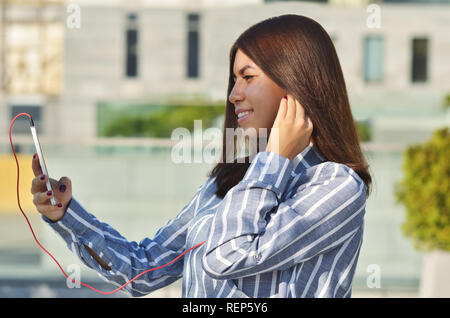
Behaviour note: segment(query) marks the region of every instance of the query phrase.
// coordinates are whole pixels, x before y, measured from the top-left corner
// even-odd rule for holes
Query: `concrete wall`
[[[335,39],[335,43],[344,73],[353,110],[378,108],[382,105],[388,107],[407,106],[437,109],[445,93],[449,90],[450,66],[447,58],[450,54],[450,5],[380,5],[381,28],[377,29],[368,29],[366,22],[368,15],[365,5],[355,6],[301,2],[278,2],[265,4],[260,1],[250,1],[233,4],[221,5],[213,1],[183,1],[179,0],[159,5],[154,1],[134,2],[99,2],[81,1],[81,29],[66,28],[64,46],[64,88],[61,96],[45,103],[43,112],[44,134],[75,138],[88,138],[96,136],[96,102],[107,99],[131,99],[141,97],[154,97],[182,93],[200,93],[215,99],[226,99],[229,50],[234,41],[246,28],[268,17],[291,13],[305,15],[317,20]],[[363,79],[363,37],[370,34],[381,35],[384,39],[384,69],[385,79],[380,84],[366,84]],[[139,76],[135,79],[128,79],[124,77],[126,12],[137,12],[139,17]],[[186,16],[188,12],[200,13],[200,77],[196,79],[186,79],[186,41],[187,29]],[[410,82],[411,52],[411,39],[415,36],[427,36],[429,40],[429,81],[422,84],[415,84]],[[2,103],[0,129],[6,132],[9,125],[9,106]]]
[[[335,43],[344,73],[353,109],[374,108],[384,105],[388,107],[409,106],[437,108],[448,88],[446,79],[450,78],[450,64],[446,58],[450,53],[450,39],[447,35],[450,29],[450,6],[381,5],[381,29],[369,29],[366,24],[367,14],[365,6],[350,7],[299,2],[295,3],[276,3],[220,7],[211,6],[182,8],[176,7],[143,7],[136,11],[139,16],[139,78],[129,80],[124,77],[124,39],[126,11],[130,8],[82,6],[82,29],[67,30],[65,42],[65,87],[60,104],[61,112],[55,113],[65,124],[61,134],[73,137],[92,137],[96,134],[95,105],[99,99],[130,99],[142,96],[156,96],[180,93],[202,93],[214,99],[225,99],[228,73],[228,58],[229,50],[235,39],[248,27],[268,17],[289,13],[301,14],[314,18],[336,39]],[[379,84],[366,84],[363,79],[363,38],[370,34],[381,35],[384,39],[384,81]],[[200,78],[190,79],[185,78],[186,62],[186,14],[190,11],[200,13]],[[429,37],[429,81],[423,84],[415,84],[410,82],[411,52],[411,38],[422,35]]]

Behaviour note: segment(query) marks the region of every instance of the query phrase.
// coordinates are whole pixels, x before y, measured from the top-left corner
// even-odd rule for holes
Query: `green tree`
[[[403,155],[404,160],[402,167],[404,175],[403,180],[395,184],[395,195],[397,202],[405,206],[407,215],[406,221],[402,226],[403,233],[411,239],[415,248],[422,251],[441,250],[450,251],[450,137],[448,127],[435,131],[431,139],[422,145],[414,145],[407,148]]]

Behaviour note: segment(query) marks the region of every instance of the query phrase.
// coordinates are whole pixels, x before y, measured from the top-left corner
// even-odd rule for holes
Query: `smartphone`
[[[42,151],[37,135],[36,129],[34,125],[34,123],[31,117],[30,118],[30,127],[37,154],[39,159],[40,164],[43,174],[47,175],[47,179],[46,186],[48,191],[53,191],[52,187],[51,186],[50,179]],[[52,205],[54,206],[56,205],[56,201],[53,195],[50,199]]]

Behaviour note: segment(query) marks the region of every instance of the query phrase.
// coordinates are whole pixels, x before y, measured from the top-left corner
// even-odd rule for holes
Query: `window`
[[[34,105],[16,104],[10,106],[11,115],[10,120],[11,122],[14,117],[20,113],[27,113],[31,115],[36,128],[42,134],[41,127],[41,105]],[[30,124],[28,116],[21,116],[17,118],[13,127],[13,133],[30,133]]]
[[[127,18],[126,41],[126,59],[125,63],[126,68],[125,73],[126,77],[130,77],[132,78],[138,76],[138,37],[139,35],[137,25],[137,20],[138,18],[136,14],[128,14]]]
[[[428,38],[414,38],[412,41],[412,58],[411,81],[414,82],[427,82],[427,71],[428,49]]]
[[[364,78],[365,82],[379,82],[383,80],[383,38],[379,36],[367,36],[364,40]]]
[[[188,14],[187,19],[187,28],[188,32],[187,37],[187,78],[199,78],[199,22],[200,18],[198,14]]]

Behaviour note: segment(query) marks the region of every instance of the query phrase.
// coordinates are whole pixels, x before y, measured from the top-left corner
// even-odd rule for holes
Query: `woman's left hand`
[[[313,125],[309,117],[305,113],[303,106],[292,95],[288,94],[287,97],[282,99],[271,131],[266,149],[269,152],[275,152],[291,160],[309,145],[311,136],[313,129]],[[272,129],[277,127],[277,130]]]

